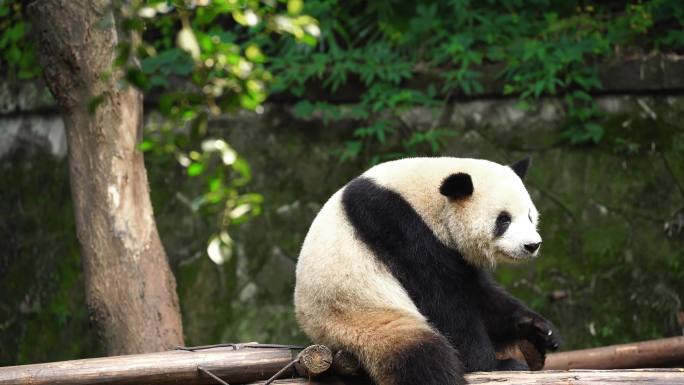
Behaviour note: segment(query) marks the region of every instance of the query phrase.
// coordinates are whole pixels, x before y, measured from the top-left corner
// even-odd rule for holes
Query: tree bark
[[[121,86],[122,71],[114,67],[115,51],[118,40],[111,0],[36,0],[29,3],[28,12],[46,82],[61,109],[66,129],[69,153],[70,179],[78,239],[80,244],[85,278],[87,304],[93,321],[109,355],[161,351],[183,343],[182,327],[175,281],[157,231],[150,200],[148,183],[142,154],[137,148],[142,133],[142,94],[134,88]],[[94,100],[100,101],[94,109]]]

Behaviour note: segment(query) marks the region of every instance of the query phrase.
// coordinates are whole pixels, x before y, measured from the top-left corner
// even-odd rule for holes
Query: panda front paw
[[[516,327],[518,336],[531,342],[539,352],[543,354],[548,350],[554,351],[558,349],[561,342],[558,333],[552,323],[535,313],[525,313],[516,317]]]

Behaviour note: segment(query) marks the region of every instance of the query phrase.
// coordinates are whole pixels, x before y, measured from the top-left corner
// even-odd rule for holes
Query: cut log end
[[[303,372],[300,374],[308,377],[316,376],[326,371],[331,367],[333,360],[333,356],[331,350],[327,347],[323,345],[311,345],[300,352],[298,356],[298,361],[297,370]]]

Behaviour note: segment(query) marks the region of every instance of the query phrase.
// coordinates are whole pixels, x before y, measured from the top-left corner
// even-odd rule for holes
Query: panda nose
[[[537,242],[539,243],[533,243],[525,244],[524,247],[529,253],[534,253],[540,247],[541,243],[542,242]]]

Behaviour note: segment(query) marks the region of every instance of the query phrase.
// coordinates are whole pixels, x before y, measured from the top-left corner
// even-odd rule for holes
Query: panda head
[[[514,262],[526,260],[538,256],[542,240],[537,230],[539,215],[522,181],[530,164],[530,158],[527,157],[509,166],[503,166],[492,162],[480,161],[472,167],[467,168],[468,172],[457,172],[449,175],[441,182],[440,192],[447,200],[444,215],[444,224],[453,244],[469,262],[479,265],[494,265],[498,262]]]

